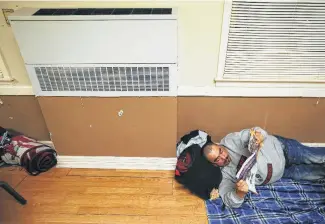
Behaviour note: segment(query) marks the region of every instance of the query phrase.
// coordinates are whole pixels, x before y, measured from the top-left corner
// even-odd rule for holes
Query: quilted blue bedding
[[[247,194],[244,204],[239,208],[233,209],[223,206],[222,200],[220,198],[214,201],[206,201],[206,205],[208,218],[210,224],[231,223],[267,224],[270,223],[274,224],[295,223],[325,223],[325,184],[322,182],[296,181],[284,178],[277,182],[264,186],[257,186],[258,196],[251,193]]]

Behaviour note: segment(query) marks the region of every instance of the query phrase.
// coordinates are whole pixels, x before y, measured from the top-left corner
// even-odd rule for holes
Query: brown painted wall
[[[206,97],[178,97],[178,109],[177,113],[178,131],[178,138],[189,131],[197,128],[205,130],[210,133],[215,141],[218,141],[228,133],[255,126],[259,126],[265,129],[271,134],[277,134],[294,138],[303,142],[325,142],[325,99],[311,98],[238,98]]]
[[[91,97],[87,98],[75,97],[41,97],[39,100],[47,125],[52,135],[52,139],[59,154],[64,155],[107,156],[127,156],[160,157],[174,157],[177,128],[177,99],[173,97],[149,97],[97,98]],[[118,112],[122,109],[124,112],[122,116],[118,116]]]
[[[49,140],[49,131],[51,132],[53,141],[60,155],[111,156],[175,157],[175,144],[178,138],[192,129],[203,129],[210,133],[215,141],[219,141],[227,133],[258,125],[270,132],[298,139],[303,142],[325,142],[325,98],[244,98],[202,97],[147,97],[135,98],[131,97],[121,98],[99,98],[91,97],[87,98],[73,97],[44,97],[36,98],[32,96],[0,96],[3,103],[0,107],[0,126],[15,129],[39,140]],[[121,109],[125,112],[120,118],[118,113]],[[43,112],[47,125],[44,123]]]
[[[0,126],[13,129],[23,133],[33,138],[40,140],[50,140],[49,133],[47,128],[39,105],[37,99],[33,96],[0,96],[0,100],[1,100],[3,104],[0,104]]]

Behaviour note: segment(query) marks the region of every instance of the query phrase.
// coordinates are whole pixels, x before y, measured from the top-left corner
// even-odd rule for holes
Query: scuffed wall
[[[175,157],[175,146],[177,130],[177,97],[123,97],[119,98],[73,97],[40,97],[39,100],[47,125],[52,135],[52,139],[60,155],[97,156],[119,156],[142,157]]]
[[[227,133],[239,131],[242,129],[249,128],[253,126],[259,126],[265,129],[271,134],[277,134],[296,139],[303,142],[308,142],[325,143],[325,98],[244,98],[236,97],[230,98],[218,97],[178,97],[177,124],[178,122],[178,138],[193,129],[197,128],[205,130],[210,133],[215,141],[220,141]]]
[[[228,133],[255,126],[259,126],[265,129],[271,134],[277,134],[293,138],[303,142],[318,143],[325,143],[325,98],[276,98],[204,97],[133,97],[111,98],[81,97],[44,97],[36,98],[32,96],[0,96],[0,125],[8,128],[12,128],[39,140],[50,140],[49,133],[52,132],[52,139],[60,155],[109,156],[175,157],[175,145],[179,137],[191,130],[196,129],[205,130],[212,135],[214,141],[218,141]]]
[[[38,102],[36,96],[0,96],[0,126],[13,129],[38,140],[47,141],[45,140],[50,140],[49,132],[46,125]]]

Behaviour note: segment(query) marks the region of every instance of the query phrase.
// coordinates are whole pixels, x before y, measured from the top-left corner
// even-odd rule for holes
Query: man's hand
[[[263,147],[264,136],[260,133],[262,132],[257,131],[256,130],[254,138],[255,136],[256,139],[256,145],[257,143],[259,150],[262,146]]]
[[[243,180],[241,180],[237,182],[236,185],[236,193],[240,198],[244,198],[245,196],[248,192],[248,184]]]
[[[255,129],[253,128],[251,129],[250,130],[250,134],[253,138],[250,143],[253,150],[254,151],[256,150],[257,152],[257,156],[259,152],[263,146],[264,137],[260,131],[253,130]]]
[[[214,200],[218,198],[219,197],[219,193],[218,189],[214,188],[213,189],[210,193],[210,200]]]

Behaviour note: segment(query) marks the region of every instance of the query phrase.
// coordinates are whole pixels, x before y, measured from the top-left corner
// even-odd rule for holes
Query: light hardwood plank
[[[119,215],[71,215],[61,214],[57,215],[51,214],[45,214],[33,218],[33,223],[52,224],[113,224],[206,224],[208,219],[204,216],[166,216],[162,215],[156,216],[141,216]]]
[[[28,201],[28,205],[22,206],[4,192],[0,192],[0,223],[10,224],[23,223],[32,224],[37,223],[66,224],[103,223],[107,224],[132,223],[148,223],[152,224],[161,223],[197,223],[202,224],[207,223],[204,201],[191,194],[173,179],[170,171],[161,171],[153,172],[149,171],[107,170],[73,169],[53,169],[36,177],[27,175],[25,171],[15,170],[1,170],[0,177],[5,177],[10,179],[11,183],[18,185],[16,188]]]
[[[122,202],[118,205],[116,205],[105,207],[98,206],[94,207],[90,207],[80,206],[80,211],[79,209],[78,214],[83,214],[83,215],[87,214],[96,215],[125,215],[144,216],[151,215],[155,216],[164,214],[165,215],[190,215],[188,216],[197,215],[201,215],[204,208],[204,204],[188,205],[182,205],[181,203],[177,203],[166,205],[160,205],[158,200],[157,202],[151,203],[141,204],[139,205],[135,203],[131,205],[124,206]]]
[[[170,178],[174,177],[174,171],[161,171],[141,170],[135,170],[115,169],[73,169],[69,172],[68,176],[82,176],[103,177],[147,177],[166,178]]]
[[[69,168],[53,168],[49,170],[49,171],[41,173],[41,174],[36,177],[42,178],[45,177],[64,177],[68,175],[68,173],[72,170]]]
[[[57,191],[74,191],[78,190],[84,192],[87,188],[92,187],[120,188],[140,188],[163,187],[172,187],[172,180],[168,178],[144,178],[122,177],[93,177],[71,176],[66,176],[62,178],[50,177],[42,177],[37,178],[28,176],[21,185],[17,189],[24,189],[24,191],[36,191],[41,190],[52,191],[56,190]]]
[[[145,188],[147,187],[137,188],[117,188],[109,187],[111,188],[103,187],[87,187],[85,191],[86,194],[136,194],[141,195],[145,194],[158,195],[169,195],[173,194],[173,190],[171,186],[161,186],[157,187],[153,187]]]
[[[0,180],[6,182],[14,188],[18,186],[25,177],[27,177],[28,174],[22,169],[18,167],[3,167],[1,168],[0,169]]]

